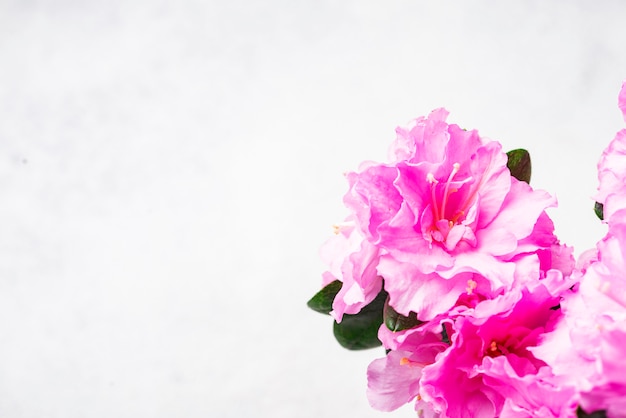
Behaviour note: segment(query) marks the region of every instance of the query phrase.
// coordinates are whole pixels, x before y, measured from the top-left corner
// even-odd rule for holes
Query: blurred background
[[[415,417],[412,405],[389,414],[371,410],[365,397],[367,364],[385,353],[381,348],[357,353],[345,351],[333,340],[331,319],[307,309],[305,303],[319,288],[324,267],[317,250],[332,233],[331,226],[347,214],[341,200],[348,187],[341,173],[356,169],[361,160],[384,160],[396,126],[444,105],[451,113],[448,120],[503,143],[505,150],[526,147],[533,157],[533,186],[556,194],[560,207],[551,211],[561,240],[575,247],[577,254],[593,246],[605,231],[592,212],[598,156],[624,124],[616,99],[626,72],[626,3],[617,0],[556,2],[300,0],[244,1],[46,1],[0,0],[0,415],[4,417],[90,418],[95,417]]]

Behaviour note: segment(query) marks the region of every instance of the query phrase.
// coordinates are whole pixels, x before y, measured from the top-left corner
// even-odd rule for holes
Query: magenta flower
[[[551,222],[545,213],[545,209],[556,204],[555,199],[545,192],[533,190],[530,186],[513,178],[506,166],[507,158],[498,142],[482,139],[476,131],[467,131],[445,122],[447,111],[438,108],[426,118],[418,118],[407,128],[398,128],[396,141],[390,151],[392,163],[388,164],[365,163],[358,173],[349,173],[350,190],[343,200],[353,212],[357,226],[367,241],[381,249],[378,272],[385,280],[385,288],[389,292],[392,306],[400,313],[417,312],[420,319],[428,320],[450,309],[471,284],[476,273],[485,279],[487,297],[493,297],[520,284],[515,281],[540,275],[539,267],[544,271],[552,267],[552,256],[561,253]],[[521,258],[534,258],[541,263],[526,262],[526,265],[537,265],[536,270],[520,274],[516,265]]]
[[[481,302],[472,312],[458,317],[453,325],[452,345],[431,364],[423,369],[420,381],[420,397],[445,417],[491,417],[505,416],[528,417],[551,417],[572,416],[576,406],[573,400],[574,388],[562,384],[552,373],[548,365],[533,354],[533,349],[540,344],[545,333],[551,331],[561,312],[553,308],[559,304],[560,295],[571,283],[563,280],[560,272],[552,270],[546,279],[531,283],[524,289],[510,292],[494,299]]]
[[[626,417],[626,366],[623,361],[626,344],[626,254],[626,209],[614,212],[607,236],[597,244],[597,259],[591,262],[582,276],[578,292],[565,298],[561,304],[565,316],[553,333],[548,337],[543,347],[535,354],[551,365],[553,371],[561,380],[570,382],[575,385],[578,391],[577,399],[583,409],[588,412],[606,409],[608,417]]]

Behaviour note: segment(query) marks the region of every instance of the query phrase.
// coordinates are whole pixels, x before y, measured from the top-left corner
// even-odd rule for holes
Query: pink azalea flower
[[[378,274],[376,269],[379,259],[379,251],[377,247],[366,241],[354,226],[354,222],[349,219],[344,223],[335,226],[336,235],[332,237],[321,247],[320,256],[329,266],[329,270],[323,274],[322,287],[336,280],[342,281],[342,287],[333,302],[333,310],[331,314],[337,322],[341,322],[343,315],[357,313],[374,299],[382,289],[382,279]]]
[[[560,272],[552,270],[546,279],[530,283],[523,289],[509,292],[492,300],[484,300],[470,313],[458,317],[453,325],[454,332],[450,348],[439,355],[434,363],[423,368],[420,380],[420,396],[444,417],[482,417],[489,418],[503,416],[530,417],[558,417],[573,416],[576,405],[573,401],[574,387],[564,385],[553,375],[549,366],[533,354],[533,348],[541,344],[544,334],[550,331],[561,314],[559,310],[552,309],[561,301],[559,296],[571,283],[562,279]]]
[[[545,192],[533,190],[530,186],[513,178],[506,166],[507,158],[499,143],[481,138],[476,131],[467,131],[445,122],[447,111],[438,108],[426,118],[418,118],[407,128],[397,128],[397,140],[390,149],[391,164],[368,163],[361,166],[359,173],[348,173],[350,188],[343,201],[353,212],[358,228],[367,241],[381,249],[378,273],[385,278],[385,286],[390,295],[392,307],[406,315],[411,311],[417,312],[420,319],[429,320],[451,308],[466,290],[475,273],[486,279],[489,296],[495,296],[517,285],[515,278],[529,276],[535,278],[540,274],[539,269],[523,276],[516,272],[517,258],[529,256],[539,260],[542,271],[552,268],[552,256],[560,253],[558,241],[553,233],[553,225],[545,213],[545,209],[556,204],[555,199]]]
[[[597,244],[597,259],[592,260],[582,276],[578,292],[565,298],[561,304],[565,317],[541,349],[537,350],[536,355],[551,365],[554,373],[564,381],[569,381],[575,385],[579,393],[577,397],[582,408],[588,412],[606,409],[608,417],[626,417],[626,366],[623,361],[626,344],[626,246],[626,209],[614,213],[607,236]]]
[[[581,279],[577,292],[566,297],[561,304],[565,317],[550,335],[546,336],[544,344],[535,351],[536,355],[551,365],[554,374],[562,380],[574,384],[578,391],[576,398],[586,413],[604,409],[609,417],[626,417],[626,368],[622,362],[626,340],[626,280],[624,275],[626,271],[626,128],[619,131],[603,153],[598,165],[599,185],[595,200],[604,205],[604,220],[609,226],[608,234],[597,244],[597,249],[585,251],[579,259],[575,275]],[[626,81],[622,86],[618,100],[618,105],[626,121]]]

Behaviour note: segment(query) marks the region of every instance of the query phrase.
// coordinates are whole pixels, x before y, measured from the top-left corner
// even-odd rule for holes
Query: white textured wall
[[[617,108],[617,93],[626,74],[626,3],[620,1],[474,2],[276,0],[272,1],[45,1],[1,0],[0,5],[0,417],[90,418],[95,417],[413,417],[411,406],[389,415],[370,410],[365,397],[365,366],[383,350],[350,353],[333,342],[330,319],[308,310],[304,303],[318,289],[322,266],[316,250],[331,232],[330,225],[346,215],[340,199],[347,187],[341,174],[365,159],[383,160],[396,126],[442,105],[452,111],[449,120],[503,142],[505,148],[527,147],[534,158],[533,184],[557,194],[561,208],[552,211],[560,237],[581,252],[604,233],[591,210],[596,181],[595,166],[602,149],[624,123]]]

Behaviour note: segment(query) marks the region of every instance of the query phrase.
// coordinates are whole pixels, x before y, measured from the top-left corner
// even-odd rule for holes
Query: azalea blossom
[[[576,400],[586,412],[605,411],[608,417],[626,417],[626,368],[623,364],[623,348],[626,344],[626,142],[626,128],[619,131],[603,153],[598,166],[599,185],[595,200],[603,205],[604,220],[609,226],[607,234],[598,244],[595,249],[586,251],[579,257],[578,268],[574,275],[579,277],[580,283],[576,292],[565,297],[561,304],[565,316],[535,354],[551,365],[554,374],[562,380],[574,385],[577,389]],[[626,82],[619,93],[618,104],[626,121]]]
[[[606,410],[608,417],[626,417],[626,368],[623,363],[623,349],[626,345],[626,208],[614,213],[607,236],[597,244],[597,259],[591,262],[582,276],[581,281],[576,293],[568,296],[561,302],[564,318],[540,350],[536,354],[550,364],[555,374],[565,381],[575,385],[578,391],[577,399],[583,409],[589,412]]]
[[[551,331],[561,313],[557,308],[561,294],[571,285],[557,270],[551,270],[546,279],[532,283],[520,290],[509,292],[492,300],[484,300],[470,313],[458,317],[453,324],[452,345],[430,365],[423,368],[420,380],[420,397],[444,417],[479,417],[490,418],[500,416],[531,417],[557,417],[574,416],[575,404],[573,400],[574,388],[563,384],[553,375],[549,364],[533,355],[533,348],[539,346],[545,333]]]
[[[352,210],[357,227],[366,240],[381,250],[378,272],[385,280],[385,288],[389,292],[392,306],[401,313],[417,312],[420,319],[429,320],[451,308],[465,291],[474,273],[486,278],[488,297],[493,297],[520,284],[515,281],[538,276],[541,271],[520,272],[517,263],[519,259],[530,258],[541,261],[542,272],[552,267],[552,256],[560,254],[560,245],[553,233],[553,225],[545,213],[546,208],[557,205],[555,199],[546,192],[533,190],[529,185],[512,177],[507,167],[507,157],[498,142],[481,138],[475,130],[467,131],[445,121],[448,113],[445,109],[436,109],[427,118],[421,117],[413,121],[408,128],[397,128],[397,138],[390,150],[389,164],[364,163],[359,171],[347,174],[350,189],[344,198],[345,204]],[[571,256],[561,258],[571,264]]]
[[[421,418],[485,418],[500,417],[573,418],[582,412],[612,418],[626,418],[626,367],[623,360],[626,343],[626,128],[619,131],[603,153],[598,165],[599,188],[593,199],[601,205],[608,232],[591,250],[583,251],[575,263],[573,249],[559,242],[546,209],[556,206],[556,199],[545,191],[536,190],[512,175],[507,166],[508,157],[499,143],[447,122],[448,111],[438,109],[398,129],[386,163],[368,161],[346,176],[350,187],[343,200],[350,213],[320,252],[329,269],[323,276],[323,286],[340,279],[342,287],[333,299],[331,315],[339,322],[345,314],[357,314],[383,291],[388,295],[377,336],[387,353],[368,366],[368,401],[377,410],[391,411],[411,402]],[[358,320],[372,321],[368,333],[380,324],[379,305]],[[626,81],[618,97],[618,105],[626,122]]]

